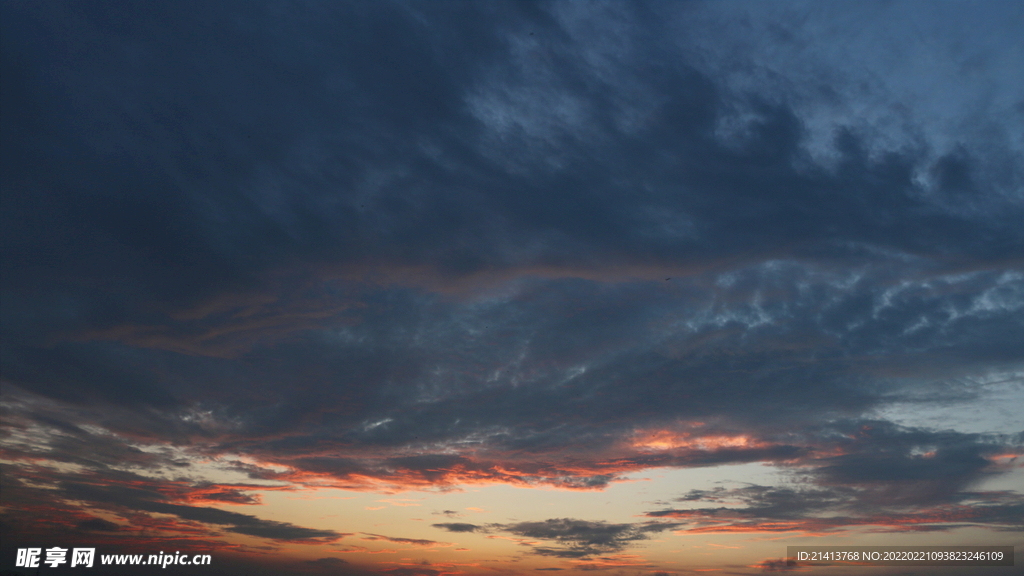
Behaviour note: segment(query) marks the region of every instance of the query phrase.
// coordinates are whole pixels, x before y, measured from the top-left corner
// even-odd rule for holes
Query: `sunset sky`
[[[787,545],[1015,545],[1016,568],[870,568],[870,574],[1011,575],[1024,559],[1024,2],[896,2],[98,1],[0,0],[2,115],[0,485],[0,569],[14,575],[18,547],[95,547],[98,553],[210,553],[213,566],[69,569],[66,574],[437,576],[758,574],[771,571],[848,576],[864,568],[785,566]]]

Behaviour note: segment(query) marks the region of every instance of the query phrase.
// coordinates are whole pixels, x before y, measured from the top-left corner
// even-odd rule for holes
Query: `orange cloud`
[[[773,444],[757,440],[748,435],[726,435],[722,434],[698,435],[688,432],[682,432],[664,429],[658,430],[638,431],[630,443],[632,447],[642,451],[668,451],[682,449],[690,450],[713,451],[729,448],[767,448]]]

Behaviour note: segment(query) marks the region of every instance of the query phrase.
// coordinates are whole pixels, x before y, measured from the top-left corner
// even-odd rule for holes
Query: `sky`
[[[15,575],[18,547],[95,547],[98,554],[210,554],[213,566],[93,568],[95,574],[466,576],[593,572],[597,576],[793,573],[845,576],[856,569],[785,564],[787,545],[1015,545],[1019,569],[1024,539],[1024,2],[707,2],[291,1],[144,2],[1,0],[0,343],[0,569]],[[1015,568],[873,567],[872,574],[1010,574]]]

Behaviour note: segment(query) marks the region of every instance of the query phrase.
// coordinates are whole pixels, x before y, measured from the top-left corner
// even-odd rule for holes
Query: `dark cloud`
[[[762,561],[755,566],[765,572],[795,571],[801,569],[801,567],[795,563],[790,563],[785,559],[773,559],[769,558]]]
[[[396,576],[440,576],[444,572],[436,569],[421,567],[401,567],[387,570],[380,573]]]
[[[457,533],[510,534],[525,538],[548,541],[558,546],[542,545],[535,543],[525,543],[534,554],[564,558],[587,558],[595,555],[618,552],[638,542],[649,538],[649,534],[674,529],[684,523],[657,521],[633,524],[612,524],[600,521],[591,521],[563,518],[535,522],[493,523],[484,526],[465,523],[450,523],[432,524],[433,527]]]
[[[361,539],[370,541],[379,540],[395,543],[426,547],[440,546],[447,546],[448,544],[426,539],[415,539],[385,536],[377,534],[371,534],[367,533]]]
[[[885,495],[872,490],[840,487],[828,488],[786,488],[762,486],[749,486],[744,488],[719,490],[695,500],[690,495],[685,500],[706,503],[743,503],[742,507],[727,506],[666,509],[648,512],[646,516],[662,519],[669,518],[683,521],[672,526],[691,533],[776,532],[821,535],[865,527],[876,532],[920,532],[949,531],[968,526],[986,526],[999,531],[1024,531],[1019,515],[1024,508],[1024,498],[1013,492],[961,493],[949,496],[942,501],[911,507],[900,501],[881,501]]]
[[[992,461],[985,457],[1006,451],[1020,451],[1021,445],[1013,439],[952,432],[935,432],[917,429],[902,429],[887,422],[870,421],[837,429],[849,433],[848,440],[838,444],[845,453],[819,459],[815,474],[820,482],[833,485],[865,487],[879,493],[881,498],[909,504],[942,501],[984,478],[993,470]]]
[[[1022,448],[1016,438],[901,428],[881,420],[838,423],[814,433],[829,439],[835,453],[805,458],[793,473],[800,482],[789,486],[749,486],[734,489],[692,490],[675,499],[682,503],[716,503],[718,507],[692,507],[649,511],[647,517],[683,520],[683,530],[698,532],[740,532],[759,531],[829,533],[867,525],[878,531],[946,531],[970,525],[1013,531],[1024,529],[1017,516],[1024,502],[1016,492],[975,492],[967,489],[999,472],[992,459],[993,454],[1018,454]],[[743,507],[733,506],[739,500]]]
[[[324,568],[330,568],[349,564],[346,560],[334,557],[326,557],[305,561],[306,564]]]
[[[178,524],[171,523],[168,528],[200,535],[215,532],[213,528],[203,529],[203,525],[222,528],[230,532],[275,540],[316,543],[334,541],[344,536],[336,531],[307,528],[284,522],[261,519],[255,516],[208,507],[188,505],[191,490],[177,483],[152,479],[127,472],[106,471],[103,475],[88,473],[62,473],[39,467],[32,472],[21,470],[19,474],[12,476],[13,467],[5,465],[5,492],[11,496],[9,514],[21,519],[27,511],[36,510],[40,507],[58,512],[51,522],[61,528],[71,521],[80,530],[109,532],[119,530],[119,525],[87,514],[77,505],[58,503],[62,501],[82,502],[87,506],[107,510],[123,516],[132,516],[132,512],[164,514],[176,517]],[[25,527],[26,535],[46,528],[42,518],[36,518],[37,527]],[[146,525],[151,518],[147,513],[132,519],[132,524]],[[56,486],[57,491],[36,487],[35,482]],[[208,493],[208,487],[198,486],[200,495]],[[20,477],[30,478],[33,484],[26,484]]]
[[[533,522],[522,522],[492,527],[518,536],[550,541],[558,545],[557,547],[545,546],[532,546],[533,552],[540,555],[568,558],[584,558],[592,555],[615,552],[621,550],[633,542],[645,539],[645,535],[634,524],[615,524],[564,518]]]
[[[238,489],[212,485],[204,485],[200,484],[193,488],[196,496],[208,501],[229,503],[234,504],[260,504],[259,498],[253,495]],[[248,488],[256,488],[256,486],[251,486]]]
[[[453,532],[474,532],[480,529],[481,527],[477,525],[466,523],[441,523],[437,524],[432,524],[433,527],[440,528]]]
[[[433,515],[442,515],[450,518],[454,518],[461,517],[463,514],[453,510],[444,510],[437,512],[439,511],[432,512]]]
[[[1013,439],[899,427],[882,420],[839,423],[815,434],[834,440],[829,443],[838,453],[809,457],[794,472],[799,483],[789,486],[750,486],[736,489],[692,490],[675,499],[679,502],[717,503],[718,507],[690,507],[647,511],[648,518],[683,520],[690,524],[683,529],[698,532],[735,532],[758,531],[827,533],[865,525],[879,531],[943,531],[970,526],[988,526],[996,530],[1021,530],[1017,514],[1024,501],[1016,492],[976,492],[968,489],[999,472],[991,457],[998,453],[1019,453],[1021,445]]]
[[[915,169],[930,162],[921,150],[895,151],[874,159],[865,150],[864,136],[848,128],[835,143],[842,162],[834,171],[800,165],[802,122],[789,105],[752,96],[733,96],[706,72],[665,62],[667,46],[646,41],[599,67],[580,59],[578,42],[558,19],[514,4],[479,7],[284,8],[260,4],[241,17],[227,4],[184,15],[164,5],[135,10],[130,16],[106,7],[11,9],[6,36],[18,57],[4,63],[15,71],[8,96],[19,122],[37,128],[12,130],[6,184],[11,254],[6,258],[13,319],[30,312],[73,330],[132,325],[135,337],[188,335],[188,312],[271,289],[265,273],[286,266],[426,266],[448,276],[493,269],[598,263],[692,268],[743,252],[747,260],[775,256],[781,251],[842,252],[844,244],[867,243],[902,251],[989,259],[1011,257],[1022,238],[1010,224],[1021,209],[972,180],[969,193],[986,218],[935,202],[913,179]],[[940,188],[965,188],[974,158],[966,151],[935,161]],[[716,135],[716,126],[735,108],[750,117],[739,143]],[[563,102],[568,115],[560,118],[515,97],[529,89],[537,102]],[[74,302],[74,316],[62,319],[38,307],[60,297]],[[528,57],[518,53],[524,29],[542,29]],[[59,272],[62,280],[41,295],[26,290]],[[638,9],[626,18],[641,30],[656,18]],[[546,148],[563,150],[556,171],[543,160]],[[363,22],[341,36],[329,22]],[[641,106],[625,98],[639,87],[649,95]],[[286,314],[291,303],[281,303],[265,323]],[[624,127],[625,115],[643,119]],[[60,45],[39,40],[60,35]],[[84,50],[98,41],[108,49]]]

